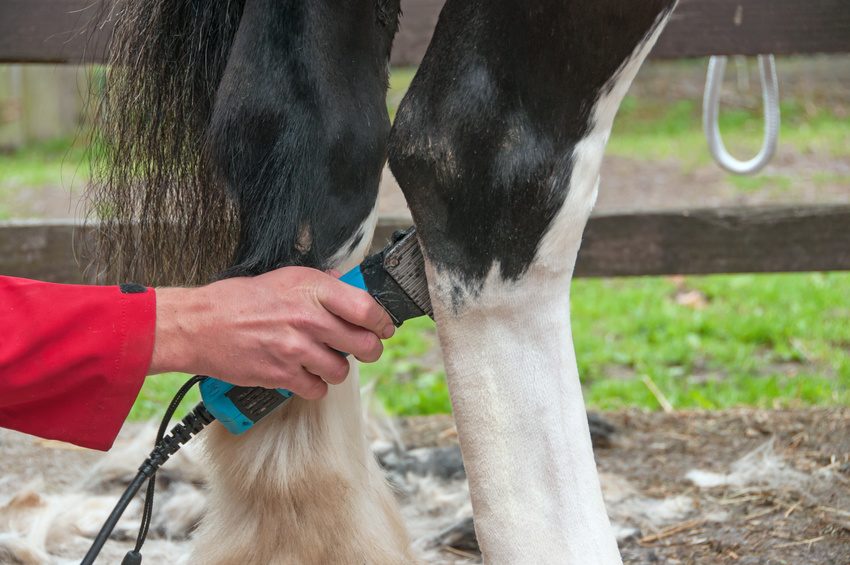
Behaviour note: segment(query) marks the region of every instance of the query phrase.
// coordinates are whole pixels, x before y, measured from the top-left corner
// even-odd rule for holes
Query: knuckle
[[[361,340],[361,355],[364,361],[373,362],[378,360],[383,351],[383,345],[380,340],[375,335],[370,332],[365,332]]]
[[[283,343],[281,352],[284,359],[290,360],[303,358],[308,352],[309,347],[306,340],[294,337],[288,339]]]
[[[348,361],[342,357],[332,369],[328,379],[331,384],[340,384],[347,378],[350,367]]]
[[[326,396],[328,389],[328,385],[321,379],[317,377],[312,377],[303,394],[303,397],[312,400],[319,400]]]
[[[312,329],[314,322],[314,317],[313,317],[302,311],[298,311],[291,314],[290,323],[291,327],[299,332],[306,332]]]
[[[372,297],[365,293],[359,294],[354,304],[354,309],[356,318],[362,325],[371,323],[377,321],[377,316],[379,308],[377,304]]]

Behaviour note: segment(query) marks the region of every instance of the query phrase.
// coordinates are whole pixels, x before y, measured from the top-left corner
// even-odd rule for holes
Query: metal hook
[[[714,56],[710,58],[703,104],[703,127],[712,156],[720,166],[730,172],[742,175],[755,174],[767,165],[774,155],[778,144],[780,117],[778,86],[773,55],[758,55],[759,60],[764,103],[765,134],[761,149],[757,156],[750,160],[743,162],[736,159],[727,152],[722,140],[718,122],[720,92],[727,58],[723,56]]]

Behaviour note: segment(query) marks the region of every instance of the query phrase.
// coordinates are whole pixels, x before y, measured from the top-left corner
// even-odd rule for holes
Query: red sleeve
[[[0,277],[0,426],[50,439],[56,439],[104,451],[110,448],[140,390],[152,357],[156,312],[154,291],[138,285],[123,287],[136,293],[125,293],[117,286],[92,286],[52,284],[10,277]]]

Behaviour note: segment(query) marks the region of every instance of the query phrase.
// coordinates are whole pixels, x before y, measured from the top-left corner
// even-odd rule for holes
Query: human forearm
[[[163,288],[157,290],[155,338],[151,364],[147,374],[151,375],[169,372],[192,372],[192,367],[199,365],[192,357],[196,348],[191,344],[198,340],[197,335],[202,320],[209,315],[210,306],[206,302],[200,289],[178,288]]]

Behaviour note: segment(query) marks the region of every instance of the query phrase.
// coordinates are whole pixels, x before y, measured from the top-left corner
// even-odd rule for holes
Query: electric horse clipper
[[[405,231],[398,231],[393,234],[392,243],[380,252],[369,256],[359,265],[341,277],[340,281],[367,291],[389,314],[394,324],[398,327],[406,320],[426,315],[433,317],[433,312],[428,291],[421,251],[414,227]],[[235,386],[220,380],[209,377],[199,384],[205,408],[233,434],[241,434],[265,417],[294,394],[286,389],[271,389]]]
[[[152,515],[152,504],[156,472],[176,451],[209,424],[217,419],[233,434],[241,434],[258,422],[294,394],[286,389],[265,389],[261,387],[239,387],[208,377],[196,375],[181,387],[169,406],[158,432],[154,449],[120,499],[91,546],[81,565],[92,564],[126,508],[145,481],[149,479],[142,521],[135,548],[126,555],[121,565],[141,565],[141,548],[145,540]],[[367,291],[389,314],[397,328],[406,320],[426,315],[434,318],[424,270],[424,261],[414,227],[405,231],[396,231],[392,237],[392,243],[379,253],[369,256],[359,265],[341,277],[343,282]],[[183,397],[195,383],[200,383],[202,401],[166,434],[166,427]]]

